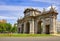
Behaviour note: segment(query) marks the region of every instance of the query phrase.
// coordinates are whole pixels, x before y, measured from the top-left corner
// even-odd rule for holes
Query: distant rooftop
[[[1,21],[0,19],[0,23],[4,23],[8,22],[4,19],[2,19]]]

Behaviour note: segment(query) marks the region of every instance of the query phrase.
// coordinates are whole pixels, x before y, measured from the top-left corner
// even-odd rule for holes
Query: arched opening
[[[29,34],[30,30],[30,23],[28,21],[26,24],[26,33]]]
[[[20,33],[20,28],[18,28],[18,33]]]
[[[46,25],[46,34],[50,34],[50,25]]]
[[[24,24],[22,24],[21,31],[22,34],[24,29]]]
[[[42,21],[39,21],[38,24],[37,30],[37,34],[41,34],[42,32],[42,26],[41,25]]]

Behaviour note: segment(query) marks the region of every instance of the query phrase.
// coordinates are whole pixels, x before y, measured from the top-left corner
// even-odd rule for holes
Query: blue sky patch
[[[30,7],[32,7],[37,8],[41,10],[41,8],[47,8],[51,6],[53,3],[54,7],[55,5],[59,14],[58,15],[57,20],[60,20],[60,16],[59,18],[60,14],[60,0],[0,0],[0,19],[6,19],[8,23],[14,24],[15,23],[16,23],[18,18],[22,16],[23,17],[24,16],[23,13],[24,9]]]

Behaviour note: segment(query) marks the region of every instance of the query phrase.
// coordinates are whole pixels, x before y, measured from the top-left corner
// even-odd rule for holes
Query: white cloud
[[[50,7],[51,6],[47,7],[36,7],[24,6],[12,6],[4,5],[0,5],[0,10],[5,10],[10,11],[14,13],[11,14],[14,15],[19,16],[17,17],[23,16],[23,13],[26,8],[32,8],[37,9],[41,11],[43,10],[43,8],[49,9]],[[14,12],[12,11],[17,11],[19,12]],[[9,13],[10,16],[10,12]],[[8,13],[7,12],[7,14],[8,14]]]
[[[18,19],[15,17],[13,17],[9,16],[11,17],[5,16],[0,16],[0,19]]]
[[[12,11],[19,10],[20,10],[20,7],[18,6],[10,6],[4,5],[0,5],[0,10],[12,10],[10,11],[14,10]]]
[[[23,16],[23,13],[26,8],[29,8],[30,6],[7,6],[7,5],[0,5],[0,10],[18,11],[19,13],[12,13],[14,15],[16,14],[16,16],[14,17],[14,16],[11,16],[9,17],[9,16],[0,16],[0,19],[7,19],[9,23],[10,22],[8,19],[13,20],[13,22],[16,22],[17,21],[18,17]],[[50,6],[49,7],[32,7],[33,8],[39,9],[41,11],[43,10],[43,8],[46,8],[47,9],[48,8],[49,10]],[[10,15],[10,13],[7,14]],[[1,14],[1,13],[0,13]],[[17,17],[18,16],[18,17]]]
[[[25,9],[31,7],[29,6],[12,6],[4,5],[0,5],[0,10],[4,10],[11,11],[19,11],[20,15],[24,12]],[[43,10],[41,9],[45,7],[33,7],[31,8],[35,8],[41,10]]]
[[[18,17],[23,16],[23,13],[25,9],[31,7],[29,6],[10,6],[4,5],[0,5],[0,10],[3,10],[1,11],[5,10],[9,13],[3,13],[7,15],[5,16],[0,16],[0,19],[18,19]],[[42,10],[42,7],[33,7],[31,8],[35,8],[41,10]],[[10,12],[12,13],[13,17],[12,18]],[[18,11],[19,12],[14,12],[14,11]],[[11,11],[9,12],[7,11]],[[15,14],[15,18],[14,16]],[[10,17],[8,17],[9,15]],[[1,13],[0,12],[0,14],[1,14]]]
[[[25,10],[23,9],[27,8],[31,6],[12,6],[4,5],[0,5],[0,10],[12,10],[10,11],[14,10],[12,11],[17,10]],[[35,8],[40,8],[41,9],[43,7],[32,7]]]

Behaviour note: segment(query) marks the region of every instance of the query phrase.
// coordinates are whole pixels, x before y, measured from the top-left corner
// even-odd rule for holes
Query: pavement
[[[60,41],[60,36],[54,36],[52,37],[0,37],[0,41]]]
[[[60,34],[51,34],[55,36],[60,36]]]

